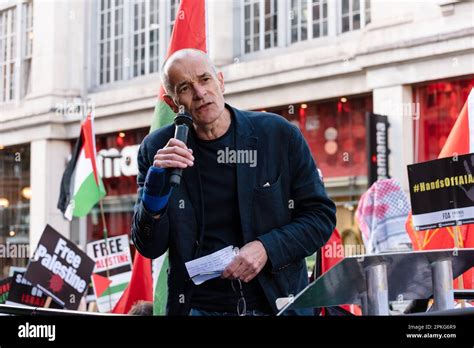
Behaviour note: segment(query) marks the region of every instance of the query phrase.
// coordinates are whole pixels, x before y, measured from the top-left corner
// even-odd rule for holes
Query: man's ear
[[[163,97],[163,99],[173,111],[173,112],[177,113],[179,109],[178,110],[178,106],[175,103],[173,99],[170,95],[164,94]]]
[[[224,81],[224,77],[222,72],[218,72],[217,75],[217,76],[219,83],[220,88],[222,93],[224,93],[225,89]]]

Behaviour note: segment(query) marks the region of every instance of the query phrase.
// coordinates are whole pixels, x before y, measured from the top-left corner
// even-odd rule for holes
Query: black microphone
[[[174,138],[180,140],[186,144],[188,137],[189,129],[192,125],[192,117],[186,112],[180,113],[174,118],[175,127],[175,131]],[[171,170],[169,183],[172,187],[176,187],[180,185],[182,174],[183,168],[176,168]]]

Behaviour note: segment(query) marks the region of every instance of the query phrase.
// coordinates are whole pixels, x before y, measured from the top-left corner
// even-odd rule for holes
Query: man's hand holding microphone
[[[180,168],[184,169],[189,166],[193,166],[194,162],[194,158],[192,154],[193,153],[192,149],[188,148],[185,143],[175,138],[171,138],[163,149],[159,149],[154,157],[153,167],[160,168]]]
[[[145,181],[141,199],[147,211],[156,218],[159,218],[166,209],[173,187],[179,186],[182,174],[182,170],[194,165],[194,158],[192,154],[192,149],[187,148],[186,144],[188,136],[189,129],[192,125],[192,120],[188,113],[178,114],[175,118],[175,137],[170,139],[164,148],[158,150],[154,157],[153,165],[149,169]]]

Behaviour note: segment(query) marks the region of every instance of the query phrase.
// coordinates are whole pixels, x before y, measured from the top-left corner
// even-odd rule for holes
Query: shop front
[[[23,267],[27,265],[29,254],[29,240],[28,235],[29,231],[31,188],[30,187],[30,144],[26,144],[7,147],[0,147],[0,279],[8,276],[9,266]]]
[[[434,81],[413,86],[413,101],[419,105],[420,112],[419,117],[414,117],[414,162],[416,163],[436,159],[438,156],[472,88],[474,88],[474,75],[462,78]]]

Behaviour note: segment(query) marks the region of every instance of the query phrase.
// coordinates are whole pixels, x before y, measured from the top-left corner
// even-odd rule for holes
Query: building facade
[[[436,158],[474,82],[474,2],[448,0],[207,0],[209,54],[226,78],[226,101],[237,108],[277,112],[300,127],[324,176],[328,192],[338,205],[338,230],[357,229],[353,214],[360,196],[367,188],[367,168],[365,116],[367,112],[387,115],[389,120],[390,174],[407,189],[406,164]],[[104,201],[110,235],[128,233],[136,194],[136,157],[138,146],[148,131],[159,88],[159,70],[165,56],[173,23],[187,14],[178,12],[179,0],[2,0],[0,8],[0,243],[28,243],[33,249],[47,223],[82,246],[88,241],[101,238],[102,223],[95,209],[87,218],[66,221],[56,207],[61,177],[79,130],[80,120],[87,111],[94,110],[100,168],[109,194]],[[16,262],[3,259],[4,266]]]

